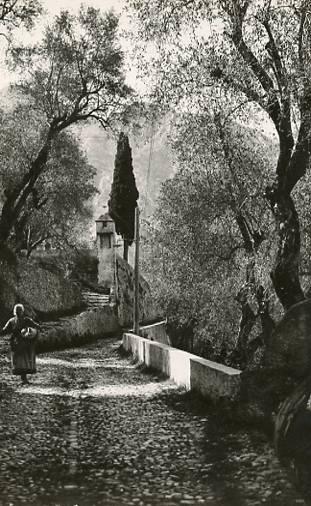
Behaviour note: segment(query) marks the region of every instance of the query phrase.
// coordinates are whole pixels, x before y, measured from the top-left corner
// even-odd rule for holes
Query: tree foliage
[[[46,29],[42,42],[32,47],[13,47],[12,52],[12,61],[16,69],[20,71],[22,76],[19,87],[34,102],[36,109],[42,112],[57,131],[61,131],[73,123],[90,118],[98,119],[104,128],[108,126],[125,112],[126,100],[130,91],[125,84],[122,72],[123,55],[117,38],[118,18],[111,12],[102,16],[99,10],[82,7],[77,17],[65,11],[55,18],[54,23]]]
[[[113,179],[110,196],[108,203],[109,213],[115,222],[116,232],[121,235],[124,240],[124,258],[127,259],[127,246],[132,244],[134,239],[135,217],[135,209],[137,206],[137,202],[139,195],[136,185],[132,161],[132,152],[129,144],[129,140],[127,135],[121,132],[118,140]]]
[[[89,165],[87,159],[74,135],[63,131],[54,141],[51,150],[51,154],[44,171],[37,180],[25,205],[16,222],[10,238],[10,245],[15,250],[26,249],[29,253],[44,241],[48,239],[55,245],[64,245],[77,242],[72,238],[79,228],[79,237],[86,237],[91,213],[90,200],[96,193],[94,183],[95,169]],[[8,114],[2,114],[1,121],[0,148],[2,155],[2,161],[0,175],[0,200],[4,202],[6,193],[20,180],[24,177],[29,161],[37,150],[44,130],[44,122],[38,115],[24,104]],[[81,231],[85,226],[86,230]]]
[[[253,316],[253,323],[246,338],[254,338],[265,330],[260,322],[260,302],[257,291],[263,290],[262,298],[267,302],[272,296],[271,282],[266,271],[267,264],[271,264],[271,237],[273,230],[267,219],[269,210],[263,197],[264,184],[271,170],[270,159],[276,156],[274,143],[266,140],[266,136],[254,137],[254,130],[229,121],[222,128],[222,136],[212,115],[180,115],[170,135],[171,144],[175,154],[176,172],[175,176],[163,184],[155,221],[149,231],[152,239],[145,239],[143,246],[144,270],[157,288],[158,298],[167,310],[169,318],[189,326],[189,321],[195,329],[194,345],[197,352],[218,358],[224,347],[229,351],[235,348],[239,331],[238,309],[247,305]],[[229,153],[223,146],[230,146]]]
[[[267,181],[265,195],[277,224],[278,250],[271,274],[276,292],[285,309],[304,298],[299,278],[300,236],[299,220],[291,194],[296,184],[304,175],[309,164],[310,153],[309,144],[311,120],[310,111],[311,84],[310,73],[310,42],[311,28],[308,1],[253,0],[169,1],[165,3],[155,0],[148,2],[139,0],[131,3],[135,10],[141,26],[140,34],[149,42],[156,43],[158,58],[154,63],[158,84],[156,92],[162,101],[178,103],[180,107],[200,109],[221,97],[224,103],[242,112],[244,103],[248,114],[253,103],[252,112],[261,111],[261,115],[256,118],[257,123],[264,117],[276,131],[279,142],[279,155],[276,163],[274,180]]]
[[[20,26],[21,25],[25,25],[27,29],[32,28],[34,20],[41,12],[42,10],[39,0],[1,0],[0,5],[0,25],[4,27],[9,31]]]
[[[41,42],[31,47],[15,47],[11,49],[12,60],[16,70],[20,70],[21,76],[18,88],[29,101],[36,113],[43,118],[45,127],[41,132],[41,136],[24,170],[23,177],[13,181],[5,194],[0,220],[0,243],[6,243],[14,227],[27,205],[38,179],[46,169],[48,159],[51,153],[53,142],[61,132],[73,125],[92,118],[98,120],[104,128],[112,128],[115,123],[124,119],[130,108],[132,102],[130,90],[126,85],[123,74],[123,55],[119,45],[117,36],[118,20],[114,14],[108,13],[101,15],[100,11],[92,8],[81,8],[77,17],[63,11],[46,30]]]

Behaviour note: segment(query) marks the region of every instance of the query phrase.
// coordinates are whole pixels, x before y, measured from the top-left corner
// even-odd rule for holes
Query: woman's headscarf
[[[13,313],[15,317],[17,314],[17,309],[20,308],[24,314],[24,308],[23,304],[17,304],[14,306]]]

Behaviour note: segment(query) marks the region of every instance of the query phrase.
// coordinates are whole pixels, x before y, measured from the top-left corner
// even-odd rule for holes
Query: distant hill
[[[140,194],[140,207],[145,210],[145,215],[149,215],[154,211],[161,184],[165,180],[173,175],[172,153],[167,142],[165,125],[157,130],[153,136],[152,149],[151,148],[151,140],[135,139],[129,135],[130,144],[132,148],[132,152],[134,172],[136,180],[136,184]],[[87,154],[89,162],[97,169],[96,184],[100,194],[94,199],[94,218],[98,217],[105,209],[109,196],[113,176],[115,153],[116,155],[117,139],[111,137],[99,126],[95,124],[89,124],[80,129],[80,137]],[[150,159],[150,164],[148,190],[147,185],[149,161]]]

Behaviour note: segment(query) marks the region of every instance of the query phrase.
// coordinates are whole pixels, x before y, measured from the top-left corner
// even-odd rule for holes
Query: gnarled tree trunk
[[[272,187],[267,189],[267,195],[276,223],[278,235],[278,247],[277,254],[271,274],[273,285],[277,295],[285,310],[289,309],[293,305],[305,299],[304,294],[300,283],[299,274],[300,248],[301,245],[299,219],[292,197],[285,191],[280,189],[276,190]]]

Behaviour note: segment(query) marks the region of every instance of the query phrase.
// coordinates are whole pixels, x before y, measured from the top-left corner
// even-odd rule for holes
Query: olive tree
[[[97,121],[106,129],[112,128],[116,122],[121,121],[129,114],[132,101],[131,92],[125,82],[123,71],[123,56],[118,40],[118,19],[113,13],[109,12],[102,15],[99,10],[92,8],[81,8],[77,17],[63,11],[46,30],[42,40],[31,47],[11,47],[11,59],[15,70],[20,71],[19,91],[26,97],[33,109],[44,118],[45,122],[37,148],[32,154],[22,173],[5,192],[0,218],[0,244],[6,244],[30,196],[38,179],[45,170],[55,140],[61,132],[81,122],[93,119]]]
[[[300,231],[299,220],[292,194],[297,183],[304,175],[309,165],[310,153],[309,145],[311,121],[310,108],[311,89],[310,60],[310,43],[311,29],[309,5],[308,1],[252,0],[183,0],[163,2],[156,0],[149,2],[139,0],[131,3],[139,20],[140,33],[148,42],[152,41],[160,58],[154,58],[152,63],[157,74],[158,91],[161,98],[167,95],[176,97],[176,102],[186,107],[190,97],[200,98],[202,104],[209,90],[222,90],[223,98],[234,108],[247,103],[247,112],[253,103],[253,118],[260,114],[277,134],[279,146],[278,158],[275,167],[275,176],[266,182],[265,196],[275,219],[278,247],[271,275],[275,290],[285,310],[305,298],[299,275],[300,247]]]

